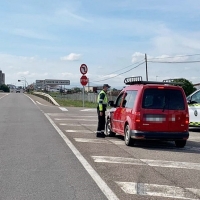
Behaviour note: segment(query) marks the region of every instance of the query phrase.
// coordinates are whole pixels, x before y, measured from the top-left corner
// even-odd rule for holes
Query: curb
[[[57,106],[61,106],[52,98],[54,97],[52,97],[48,94],[40,92],[33,92],[33,95],[39,96],[40,97],[53,104]]]

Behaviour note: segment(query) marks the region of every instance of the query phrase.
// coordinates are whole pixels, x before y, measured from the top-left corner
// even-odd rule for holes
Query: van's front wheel
[[[124,133],[124,137],[125,143],[127,146],[130,146],[134,144],[134,139],[131,138],[131,134],[129,125],[126,125]]]
[[[186,144],[186,140],[176,140],[175,143],[176,147],[181,148],[183,148]]]

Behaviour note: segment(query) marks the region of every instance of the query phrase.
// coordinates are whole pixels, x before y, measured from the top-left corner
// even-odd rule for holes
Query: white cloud
[[[81,54],[70,53],[69,55],[62,57],[59,59],[66,61],[75,61],[80,60],[81,56]]]
[[[84,22],[92,22],[92,20],[88,19],[77,14],[75,14],[72,12],[66,9],[63,9],[56,11],[56,15],[61,15],[62,17],[69,18],[70,17],[77,20]]]
[[[144,53],[136,52],[132,55],[132,63],[134,63],[145,59],[145,54]]]
[[[15,29],[11,31],[10,32],[16,35],[28,38],[31,38],[43,40],[56,40],[56,37],[54,36],[52,36],[47,33],[42,33],[37,30],[37,32],[33,30],[25,29]]]

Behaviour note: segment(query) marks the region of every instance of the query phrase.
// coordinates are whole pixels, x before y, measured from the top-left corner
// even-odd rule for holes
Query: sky
[[[70,80],[70,87],[82,87],[80,80],[81,76],[80,67],[82,64],[86,64],[88,68],[87,77],[88,77],[90,86],[100,86],[107,82],[113,88],[119,88],[124,86],[124,80],[126,77],[141,76],[143,80],[160,81],[173,78],[186,78],[194,84],[200,83],[200,7],[199,0],[122,0],[59,0],[55,1],[47,0],[0,0],[0,69],[5,75],[5,80],[6,84],[20,85],[24,82],[31,84],[39,80],[49,79],[64,80]],[[145,62],[145,55],[146,54],[147,62]],[[17,81],[22,79],[22,83]]]

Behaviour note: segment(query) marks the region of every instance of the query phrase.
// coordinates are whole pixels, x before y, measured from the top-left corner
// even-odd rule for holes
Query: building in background
[[[196,83],[198,84],[194,84],[194,86],[196,89],[200,89],[200,83]]]
[[[5,84],[5,74],[1,72],[3,71],[0,70],[0,85]]]

